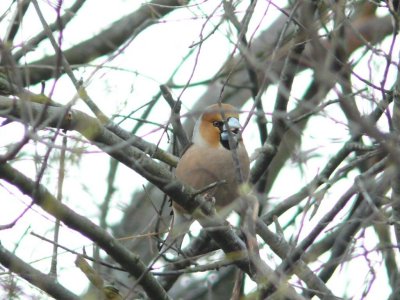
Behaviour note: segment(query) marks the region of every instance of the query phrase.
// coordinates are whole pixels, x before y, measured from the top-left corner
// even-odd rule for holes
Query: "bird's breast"
[[[239,196],[238,191],[239,183],[237,173],[238,171],[232,156],[232,153],[224,148],[215,148],[200,146],[194,144],[188,149],[179,161],[176,171],[176,176],[178,180],[196,189],[202,189],[208,185],[220,181],[226,182],[206,192],[215,198],[216,202],[216,206],[224,207],[233,201]],[[249,172],[249,159],[246,150],[241,143],[237,150],[241,172],[244,181],[247,180]]]

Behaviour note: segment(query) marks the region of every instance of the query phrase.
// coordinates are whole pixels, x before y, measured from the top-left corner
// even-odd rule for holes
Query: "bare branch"
[[[1,178],[13,184],[23,193],[29,196],[44,210],[69,227],[79,232],[95,242],[112,257],[132,275],[139,279],[139,281],[148,295],[153,298],[160,299],[169,299],[164,289],[159,285],[157,281],[150,273],[146,271],[146,267],[138,256],[128,250],[104,230],[97,226],[86,218],[78,214],[60,202],[41,185],[36,190],[36,184],[22,173],[7,164],[0,164],[0,178]]]
[[[133,35],[136,35],[143,30],[154,23],[158,19],[164,16],[177,8],[181,7],[186,3],[178,0],[154,0],[143,6],[136,11],[127,16],[122,18],[114,23],[107,29],[95,36],[86,40],[63,52],[67,61],[70,65],[83,64],[89,62],[98,57],[109,54],[116,50]],[[29,83],[34,84],[52,77],[53,69],[56,64],[56,56],[49,56],[31,63],[30,67],[34,69],[34,72],[29,72]],[[40,68],[36,66],[45,66]]]
[[[39,271],[34,268],[29,264],[25,262],[12,253],[7,250],[0,243],[0,263],[7,268],[12,272],[18,274],[22,278],[41,289],[53,297],[57,299],[62,299],[69,300],[74,299],[79,300],[80,298],[64,287],[61,284],[57,283],[56,279]]]
[[[74,4],[69,8],[67,9],[65,14],[61,17],[59,22],[56,22],[49,25],[50,30],[53,32],[57,30],[61,30],[66,27],[66,26],[73,18],[86,1],[87,0],[76,0]],[[24,43],[21,48],[12,55],[16,62],[29,52],[34,50],[37,45],[44,40],[48,36],[46,30],[42,31],[35,36]],[[59,28],[58,23],[61,23],[63,26],[63,28]]]
[[[180,100],[175,101],[173,98],[171,93],[169,89],[166,85],[161,85],[160,88],[163,95],[163,96],[168,103],[171,109],[171,115],[170,119],[173,127],[174,133],[177,137],[182,149],[186,149],[190,144],[190,140],[188,139],[187,135],[184,130],[182,124],[180,120],[180,116],[181,102]]]
[[[44,123],[40,126],[45,126],[57,128],[58,127],[64,130],[75,130],[79,132],[89,140],[95,142],[103,143],[120,149],[132,144],[143,152],[172,166],[177,165],[177,158],[169,153],[142,139],[125,131],[118,126],[111,124],[103,127],[98,120],[82,112],[62,107],[48,107],[43,117]],[[5,117],[10,116],[20,119],[25,122],[22,117],[23,115],[23,106],[20,100],[0,96],[0,115]],[[34,116],[40,115],[43,111],[43,105],[36,103],[31,103],[30,107]],[[115,140],[107,140],[108,137]],[[62,121],[58,124],[61,118]]]

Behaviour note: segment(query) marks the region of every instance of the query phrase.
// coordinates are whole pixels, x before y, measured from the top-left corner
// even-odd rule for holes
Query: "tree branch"
[[[334,299],[333,293],[328,288],[324,283],[307,265],[302,259],[297,264],[294,273],[299,276],[299,278],[305,282],[310,290],[311,290],[319,297],[325,299]],[[257,228],[257,232],[260,236],[271,248],[282,260],[286,259],[292,250],[291,246],[285,241],[283,237],[278,236],[268,229],[264,222],[258,220],[256,224]]]
[[[26,263],[18,257],[6,249],[0,244],[0,263],[11,271],[47,293],[56,299],[65,300],[78,300],[81,299],[56,281],[56,279],[39,271],[31,266],[30,264]],[[2,167],[0,164],[0,171]]]
[[[70,65],[81,64],[87,63],[98,57],[109,54],[116,50],[132,36],[137,34],[151,25],[158,19],[161,18],[175,9],[181,7],[187,1],[173,0],[154,0],[142,6],[139,9],[115,22],[107,29],[95,36],[86,40],[63,52]],[[56,65],[57,55],[45,57],[29,64],[24,67],[35,69],[28,72],[29,80],[29,84],[35,84],[43,80],[47,80],[51,78],[53,74],[53,69]]]
[[[164,98],[167,102],[169,105],[171,109],[171,116],[170,118],[173,129],[174,134],[176,135],[181,146],[181,151],[186,149],[190,144],[190,140],[188,138],[186,133],[183,128],[180,118],[181,101],[179,100],[175,101],[173,98],[171,93],[167,85],[160,85],[160,89]]]
[[[22,48],[15,52],[13,55],[14,60],[17,61],[29,52],[34,50],[38,45],[41,42],[48,36],[45,30],[44,30],[33,37],[23,44]],[[63,26],[63,28],[59,28],[58,23],[59,22],[55,22],[49,25],[52,32],[63,29],[73,18],[86,1],[87,0],[76,0],[74,4],[69,8],[67,9],[65,14],[60,18],[60,22]]]
[[[57,200],[43,185],[39,185],[38,189],[36,189],[36,183],[8,164],[0,164],[0,177],[16,187],[24,194],[30,196],[35,203],[48,213],[64,223],[67,226],[79,232],[91,240],[96,243],[133,276],[139,280],[139,284],[141,284],[148,295],[154,299],[170,299],[165,291],[151,273],[148,272],[146,267],[137,255],[131,252],[104,230],[86,218],[78,214]]]
[[[70,109],[68,115],[65,111],[69,108],[48,106],[43,117],[44,122],[41,124],[42,128],[47,126],[56,128],[59,124],[61,129],[68,130],[75,130],[79,132],[91,142],[97,142],[116,147],[121,148],[132,145],[154,158],[166,163],[171,166],[176,166],[178,160],[175,156],[136,136],[127,132],[118,126],[113,124],[109,124],[104,126],[96,119],[78,110]],[[11,99],[0,95],[0,116],[8,118],[13,117],[23,122],[27,122],[23,117],[27,105],[32,112],[33,120],[43,112],[44,105],[40,103],[24,103],[18,99]],[[63,118],[62,122],[58,124],[60,118]]]

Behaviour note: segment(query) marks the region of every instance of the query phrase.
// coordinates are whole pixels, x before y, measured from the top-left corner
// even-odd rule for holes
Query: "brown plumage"
[[[176,177],[182,182],[194,188],[199,190],[213,183],[224,180],[226,182],[217,186],[212,189],[205,192],[208,196],[215,198],[215,204],[217,209],[225,208],[239,197],[239,185],[247,180],[249,172],[249,160],[248,155],[242,140],[238,134],[240,128],[238,111],[232,106],[228,104],[216,104],[208,107],[197,121],[194,130],[192,140],[193,144],[188,148],[181,158],[176,169]],[[193,219],[185,210],[173,201],[173,208],[174,214],[169,234],[165,242],[164,247],[174,247],[180,249],[184,236],[188,231]],[[240,172],[237,167],[233,158],[231,148],[233,147],[236,151],[239,160]],[[227,212],[232,211],[228,207]]]

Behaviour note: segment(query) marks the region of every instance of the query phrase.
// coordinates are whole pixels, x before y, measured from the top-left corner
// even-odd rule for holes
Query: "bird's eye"
[[[221,128],[223,126],[223,122],[221,121],[213,121],[213,126],[219,128]]]

